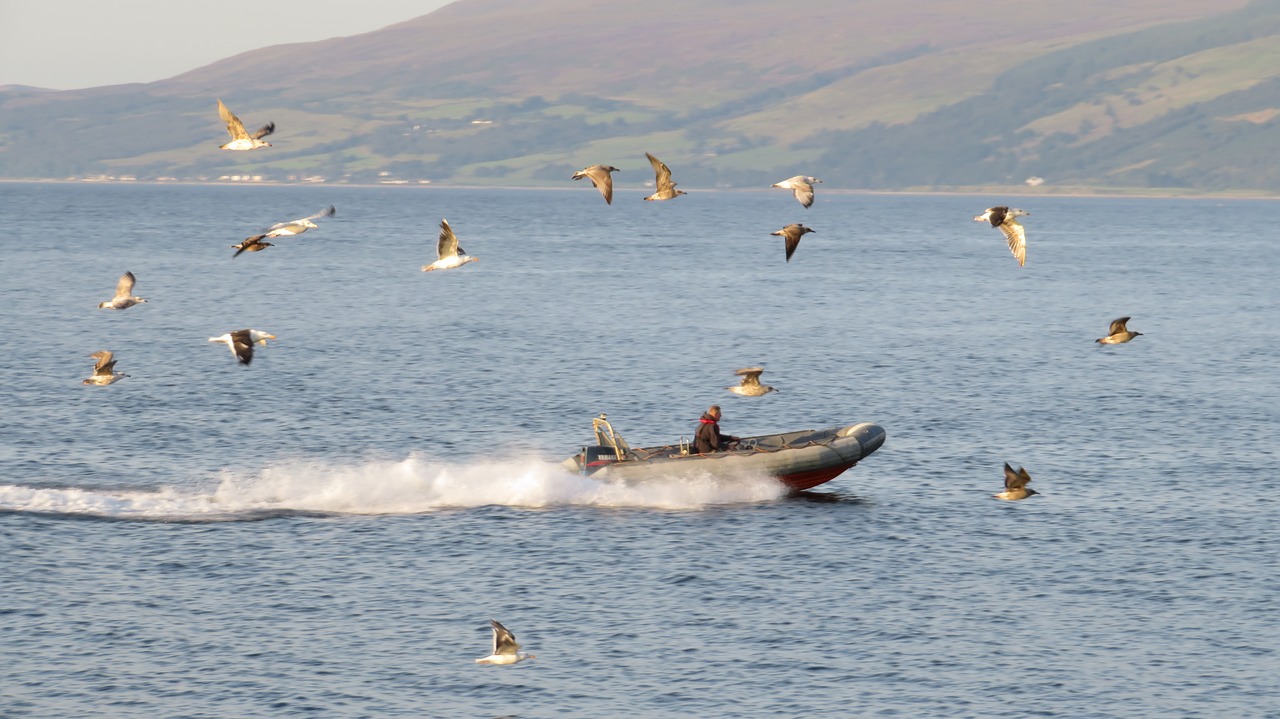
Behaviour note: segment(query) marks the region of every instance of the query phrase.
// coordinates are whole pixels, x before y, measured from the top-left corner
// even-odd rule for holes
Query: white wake
[[[533,459],[455,464],[435,462],[412,456],[401,461],[372,461],[353,464],[295,461],[272,465],[255,474],[239,475],[228,472],[202,486],[170,486],[145,490],[104,490],[0,485],[0,511],[50,513],[108,518],[195,521],[233,520],[291,513],[354,514],[412,514],[444,509],[495,505],[534,508],[573,506],[691,510],[718,505],[770,501],[785,495],[785,488],[770,476],[738,477],[725,481],[708,476],[674,477],[633,485],[606,483],[565,471],[558,464]]]

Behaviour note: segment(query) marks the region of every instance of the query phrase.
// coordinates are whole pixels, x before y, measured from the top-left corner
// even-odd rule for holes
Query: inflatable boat
[[[706,476],[731,479],[736,476],[772,475],[790,489],[805,490],[830,481],[879,448],[885,440],[885,430],[872,422],[817,430],[806,430],[741,438],[722,451],[706,454],[695,454],[685,439],[673,445],[632,449],[613,429],[603,414],[593,420],[594,445],[584,446],[580,452],[561,463],[567,470],[602,480],[629,483],[676,476]]]

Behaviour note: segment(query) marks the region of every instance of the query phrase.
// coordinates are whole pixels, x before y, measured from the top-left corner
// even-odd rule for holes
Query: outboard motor
[[[603,466],[616,463],[622,461],[614,447],[601,445],[592,445],[583,447],[582,453],[581,472],[585,475],[589,475]]]

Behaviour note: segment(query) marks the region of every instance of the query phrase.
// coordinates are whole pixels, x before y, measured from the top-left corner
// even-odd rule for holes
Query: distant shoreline
[[[821,188],[821,194],[852,195],[929,196],[980,196],[1003,195],[1033,198],[1038,197],[1060,197],[1150,199],[1280,200],[1280,193],[1234,190],[1218,192],[1200,192],[1179,190],[1174,188],[1119,188],[1080,186],[1036,187],[1013,186],[930,188],[913,188],[893,190]],[[267,181],[253,182],[117,180],[26,179],[0,178],[0,184],[199,186],[237,187],[256,186],[302,188],[349,187],[368,188],[437,190],[502,190],[545,191],[572,190],[573,186],[477,185],[470,184],[414,183],[395,184],[389,183],[328,182],[318,183]],[[727,188],[706,188],[690,187],[690,194],[714,192],[769,192],[770,188],[741,187]],[[622,190],[644,190],[644,187],[617,187]]]

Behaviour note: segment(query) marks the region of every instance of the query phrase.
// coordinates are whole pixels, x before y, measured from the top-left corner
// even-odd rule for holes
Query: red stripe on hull
[[[777,478],[789,488],[795,490],[806,490],[829,481],[841,474],[854,465],[831,467],[780,476]]]

